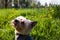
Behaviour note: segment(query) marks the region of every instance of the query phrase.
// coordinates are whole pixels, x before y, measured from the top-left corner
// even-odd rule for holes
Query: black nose
[[[19,22],[16,18],[15,21],[17,24]]]

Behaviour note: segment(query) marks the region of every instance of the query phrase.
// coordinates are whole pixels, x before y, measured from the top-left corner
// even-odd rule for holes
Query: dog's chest
[[[28,34],[24,35],[25,34],[21,35],[21,32],[19,35],[19,32],[15,30],[15,40],[32,40],[32,37],[29,35]],[[17,33],[18,33],[18,34],[17,35]]]
[[[24,35],[19,34],[15,35],[16,37],[16,39],[14,40],[32,40],[32,37],[28,35]]]

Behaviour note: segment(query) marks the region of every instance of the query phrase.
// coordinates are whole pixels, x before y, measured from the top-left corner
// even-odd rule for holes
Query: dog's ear
[[[37,21],[33,21],[32,23],[31,21],[31,25],[32,27],[36,25],[37,23]]]

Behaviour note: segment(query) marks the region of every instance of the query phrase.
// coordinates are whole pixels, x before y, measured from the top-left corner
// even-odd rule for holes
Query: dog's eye
[[[16,23],[20,21],[16,20],[15,20]]]
[[[21,24],[24,24],[24,22],[21,22]]]

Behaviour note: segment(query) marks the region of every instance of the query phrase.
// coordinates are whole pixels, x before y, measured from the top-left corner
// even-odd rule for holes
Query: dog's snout
[[[14,21],[14,22],[18,23],[19,22],[16,18]]]

